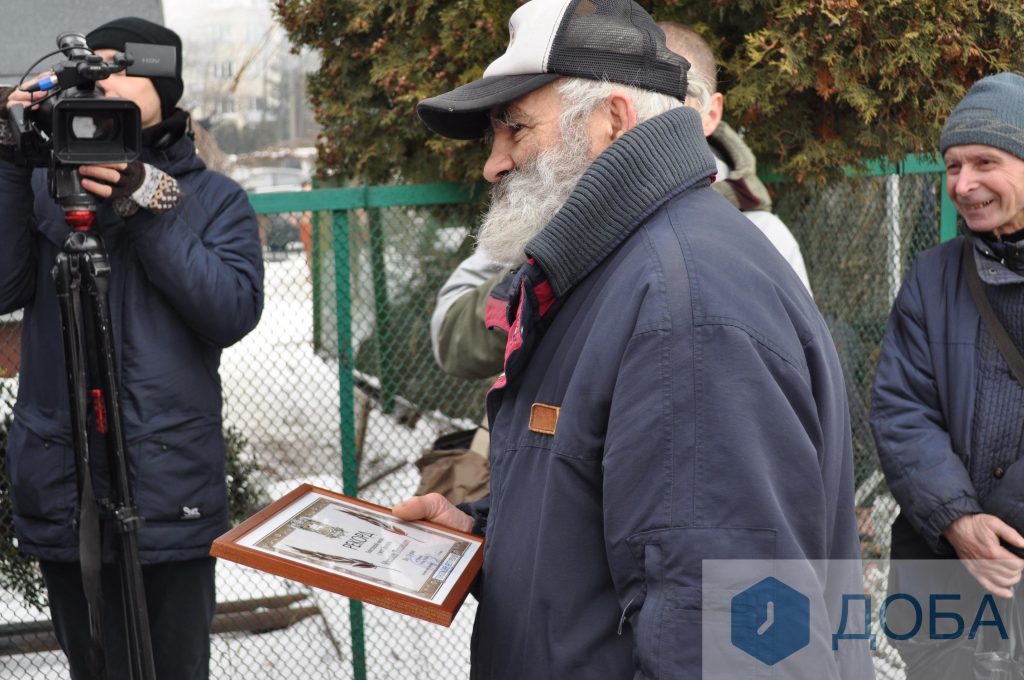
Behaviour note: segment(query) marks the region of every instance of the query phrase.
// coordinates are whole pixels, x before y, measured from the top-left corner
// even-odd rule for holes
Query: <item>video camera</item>
[[[30,107],[14,106],[9,111],[10,122],[21,163],[37,167],[50,167],[54,162],[77,165],[97,163],[130,162],[136,158],[141,146],[141,127],[138,107],[129,100],[106,97],[96,91],[95,83],[123,70],[130,76],[155,77],[174,77],[177,56],[173,46],[127,43],[124,53],[117,53],[109,63],[89,48],[83,34],[65,33],[56,38],[59,50],[68,59],[53,67],[53,75],[24,89],[50,93],[47,97]]]
[[[130,162],[137,158],[141,149],[141,121],[138,106],[130,100],[107,97],[96,91],[96,82],[124,70],[128,76],[156,77],[175,77],[177,53],[173,46],[126,43],[124,53],[117,53],[109,63],[89,47],[84,36],[77,33],[63,33],[57,39],[58,53],[63,53],[68,59],[52,67],[53,74],[24,89],[31,92],[48,92],[48,96],[30,106],[13,106],[7,111],[20,165],[50,168],[50,192],[61,203],[83,196],[76,169],[79,165]]]

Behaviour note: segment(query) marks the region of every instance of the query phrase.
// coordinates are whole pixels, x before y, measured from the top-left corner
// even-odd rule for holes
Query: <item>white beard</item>
[[[574,126],[558,144],[541,152],[504,176],[492,187],[490,205],[482,221],[478,236],[478,244],[496,264],[513,268],[526,261],[525,246],[550,220],[566,201],[580,178],[592,162],[589,151],[590,141],[583,126]]]

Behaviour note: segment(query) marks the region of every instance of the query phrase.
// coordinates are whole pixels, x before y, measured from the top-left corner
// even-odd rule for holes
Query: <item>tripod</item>
[[[60,313],[80,504],[79,549],[83,586],[89,611],[92,670],[97,677],[105,677],[101,613],[101,586],[102,542],[99,513],[100,507],[111,514],[118,536],[118,566],[124,606],[124,618],[131,680],[156,680],[146,602],[136,535],[143,520],[137,513],[131,491],[118,387],[109,302],[109,262],[100,236],[94,232],[96,199],[82,189],[76,166],[51,167],[50,190],[64,210],[65,219],[72,230],[64,242],[52,272],[56,285]],[[110,480],[108,497],[97,499],[92,483],[88,409],[91,404],[96,433],[105,437]]]

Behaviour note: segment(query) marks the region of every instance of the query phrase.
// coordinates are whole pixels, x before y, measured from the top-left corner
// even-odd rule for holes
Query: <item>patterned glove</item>
[[[9,95],[14,89],[14,87],[0,86],[0,160],[10,162],[14,162],[15,158],[15,142],[10,127],[7,106],[6,106]]]
[[[134,161],[122,172],[119,182],[112,185],[113,191],[110,197],[115,211],[122,217],[130,217],[143,208],[157,214],[169,211],[177,204],[181,195],[180,188],[176,180],[159,169],[139,161]]]

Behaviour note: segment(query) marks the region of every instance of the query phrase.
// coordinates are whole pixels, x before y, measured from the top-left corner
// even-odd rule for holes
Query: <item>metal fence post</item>
[[[312,286],[312,340],[314,353],[320,352],[323,348],[322,337],[322,260],[323,248],[321,244],[321,236],[324,226],[324,213],[320,211],[313,211],[312,216],[311,280]]]
[[[387,276],[385,258],[385,242],[380,217],[380,208],[368,209],[368,227],[375,314],[377,363],[380,380],[380,407],[382,412],[388,414],[393,413],[396,389],[396,381],[394,377],[393,362],[389,359],[385,341],[390,330],[390,306],[387,285]]]
[[[332,211],[332,230],[334,257],[339,393],[339,421],[341,453],[341,469],[344,494],[358,496],[358,465],[355,448],[355,413],[351,324],[351,306],[348,216],[345,210]],[[349,610],[351,637],[353,676],[355,680],[366,680],[365,634],[362,603],[350,599]]]
[[[940,195],[941,193],[940,216],[940,240],[944,242],[957,236],[957,211],[945,189],[946,183],[946,173],[943,172],[941,180]]]

